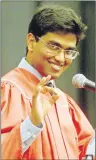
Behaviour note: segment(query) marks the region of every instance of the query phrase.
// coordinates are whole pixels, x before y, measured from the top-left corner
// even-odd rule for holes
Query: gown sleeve
[[[70,112],[74,125],[75,126],[78,138],[78,145],[80,158],[83,157],[85,157],[88,144],[91,138],[94,137],[95,133],[95,132],[92,126],[84,114],[80,108],[75,102],[72,98],[67,95],[68,100],[69,104]]]
[[[24,100],[22,96],[16,87],[11,84],[6,82],[2,82],[1,85],[1,151],[2,159],[11,159],[9,160],[18,159],[22,159],[22,143],[20,133],[20,124],[22,123],[24,112]]]

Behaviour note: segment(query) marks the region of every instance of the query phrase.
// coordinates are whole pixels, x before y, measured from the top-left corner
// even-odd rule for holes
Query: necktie
[[[55,87],[54,82],[52,83],[50,80],[46,85],[53,88]]]

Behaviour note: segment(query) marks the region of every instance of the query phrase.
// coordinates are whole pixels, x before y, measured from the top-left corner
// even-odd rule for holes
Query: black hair
[[[48,32],[61,32],[66,33],[70,32],[76,34],[77,40],[77,42],[84,38],[85,36],[85,31],[87,30],[87,26],[83,23],[82,23],[81,19],[71,8],[67,8],[63,6],[55,4],[54,5],[50,4],[52,5],[44,5],[39,7],[36,12],[33,16],[31,21],[29,25],[28,33],[33,33],[34,36],[38,36],[40,37],[47,33]]]

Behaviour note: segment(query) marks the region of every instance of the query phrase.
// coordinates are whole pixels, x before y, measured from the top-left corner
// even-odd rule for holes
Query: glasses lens
[[[55,54],[59,54],[61,52],[61,48],[57,46],[50,43],[51,44],[47,44],[48,50],[49,48],[51,52],[55,55]]]
[[[66,50],[65,52],[65,56],[66,58],[75,59],[79,53],[77,51],[71,50]]]

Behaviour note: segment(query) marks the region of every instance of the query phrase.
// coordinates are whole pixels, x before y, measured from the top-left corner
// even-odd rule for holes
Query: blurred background
[[[83,22],[88,25],[88,28],[86,38],[81,42],[80,43],[78,47],[81,54],[76,60],[74,60],[72,64],[62,76],[58,79],[56,81],[57,86],[66,93],[70,95],[77,103],[85,114],[89,120],[93,127],[96,127],[95,120],[95,94],[90,91],[89,91],[82,89],[77,89],[72,86],[72,78],[75,74],[80,73],[84,74],[87,78],[93,81],[95,81],[95,1],[58,1],[53,2],[51,1],[33,1],[29,2],[21,1],[6,1],[8,0],[1,2],[1,39],[2,37],[1,46],[1,77],[12,69],[18,66],[19,61],[20,62],[21,58],[25,56],[26,54],[26,37],[29,23],[36,8],[43,3],[47,5],[49,3],[57,3],[63,5],[67,7],[70,7],[76,11],[78,15],[82,17]]]

